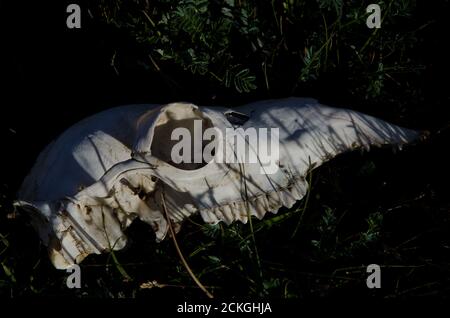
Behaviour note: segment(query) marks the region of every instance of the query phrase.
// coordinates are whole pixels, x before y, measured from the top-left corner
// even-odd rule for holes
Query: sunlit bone
[[[44,244],[48,246],[50,257],[55,267],[63,269],[80,262],[89,254],[122,249],[127,242],[123,231],[137,218],[151,225],[159,241],[167,235],[168,222],[162,209],[161,196],[164,195],[170,221],[177,227],[192,214],[199,213],[205,222],[213,224],[222,221],[229,224],[235,221],[247,222],[249,215],[261,218],[268,212],[276,213],[281,206],[290,207],[304,196],[308,186],[305,177],[309,170],[345,151],[375,145],[393,144],[399,146],[419,138],[418,132],[393,125],[381,120],[355,111],[327,107],[312,99],[288,98],[289,99],[262,101],[231,109],[216,107],[200,107],[187,103],[176,103],[164,105],[133,105],[114,108],[85,119],[67,130],[60,137],[45,148],[21,187],[16,204],[30,213],[32,222]],[[279,128],[279,151],[278,168],[275,173],[264,173],[260,162],[254,163],[204,161],[200,163],[172,162],[171,150],[178,140],[171,140],[171,134],[175,128],[183,127],[192,132],[194,120],[201,120],[205,128],[216,127],[225,137],[227,128]],[[196,151],[204,151],[201,146]]]

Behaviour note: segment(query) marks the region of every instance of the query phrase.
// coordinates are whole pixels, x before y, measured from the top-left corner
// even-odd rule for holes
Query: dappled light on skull
[[[127,241],[123,232],[136,218],[150,224],[155,232],[157,241],[165,239],[170,225],[179,230],[184,220],[197,213],[209,224],[240,222],[246,223],[252,215],[261,220],[267,212],[276,213],[282,207],[291,207],[306,194],[309,186],[304,177],[313,169],[340,154],[357,148],[368,149],[372,146],[392,145],[398,147],[418,139],[422,134],[355,111],[334,108],[319,104],[316,100],[304,98],[262,101],[238,107],[232,111],[239,115],[230,116],[230,110],[225,108],[201,107],[186,103],[175,103],[164,105],[139,105],[125,106],[95,115],[69,129],[45,150],[24,182],[16,204],[34,215],[34,226],[50,252],[51,261],[58,268],[66,268],[81,261],[89,254],[122,249]],[[66,166],[72,162],[74,169],[68,173]],[[99,165],[98,157],[109,165]],[[124,115],[129,119],[128,124],[123,124]],[[62,180],[64,188],[53,180]]]

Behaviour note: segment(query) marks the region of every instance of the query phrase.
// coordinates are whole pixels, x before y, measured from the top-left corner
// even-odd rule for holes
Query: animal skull
[[[179,227],[185,218],[199,212],[205,222],[214,224],[222,221],[229,224],[235,221],[247,222],[249,215],[262,219],[267,211],[274,213],[282,206],[290,207],[304,196],[308,186],[305,177],[309,170],[345,151],[373,145],[393,144],[400,145],[413,141],[419,136],[418,132],[402,128],[373,117],[350,110],[327,107],[312,99],[290,98],[258,102],[232,109],[213,107],[200,107],[187,103],[176,103],[164,105],[130,105],[107,110],[81,121],[66,131],[40,154],[35,165],[21,187],[16,204],[30,213],[33,225],[47,248],[55,268],[63,269],[80,262],[89,254],[122,249],[127,242],[123,231],[137,218],[151,225],[159,242],[166,236],[169,224],[162,206],[164,202],[171,223]],[[196,119],[207,128],[213,128],[220,132],[223,140],[213,140],[232,153],[227,137],[230,129],[239,127],[244,130],[252,127],[256,129],[278,128],[279,149],[275,173],[264,173],[263,162],[219,162],[212,160],[199,163],[174,163],[171,151],[176,142],[171,137],[175,128],[183,128],[192,133]],[[241,133],[236,138],[246,138]],[[206,147],[202,143],[200,152]],[[195,149],[191,156],[197,156]]]

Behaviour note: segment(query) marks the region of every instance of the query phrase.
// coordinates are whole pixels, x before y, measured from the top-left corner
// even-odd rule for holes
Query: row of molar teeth
[[[83,239],[77,232],[74,228],[70,221],[66,219],[62,219],[56,224],[55,232],[60,243],[61,249],[55,252],[61,255],[69,265],[80,262],[82,259],[93,251],[99,253],[95,246],[87,246]]]
[[[243,201],[237,202],[233,202],[227,205],[223,205],[212,209],[204,209],[200,210],[200,214],[205,222],[211,224],[216,224],[221,221],[222,221],[229,225],[234,221],[240,221],[243,223],[247,223],[248,219],[248,212],[259,219],[262,219],[267,212],[276,213],[281,206],[284,206],[288,208],[292,207],[296,201],[302,198],[307,191],[302,187],[303,181],[299,182],[294,182],[290,187],[279,191],[273,191],[253,198],[248,202]]]

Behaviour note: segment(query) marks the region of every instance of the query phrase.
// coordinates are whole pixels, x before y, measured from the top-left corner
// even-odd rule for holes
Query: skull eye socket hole
[[[153,156],[177,168],[185,170],[196,170],[208,164],[203,157],[203,150],[208,144],[215,141],[203,140],[203,134],[206,129],[214,127],[212,121],[196,108],[190,107],[185,107],[180,109],[167,110],[159,116],[154,131],[153,139],[151,147],[151,152]],[[176,128],[181,128],[186,134],[179,136],[174,140],[172,140],[172,134]],[[179,163],[174,162],[172,156],[173,152],[183,157],[183,160]],[[201,147],[195,147],[194,142],[199,140]],[[200,162],[195,162],[194,158],[201,158]],[[201,130],[195,130],[195,127],[201,127]],[[196,155],[195,151],[200,152]],[[187,151],[186,155],[183,150]]]

